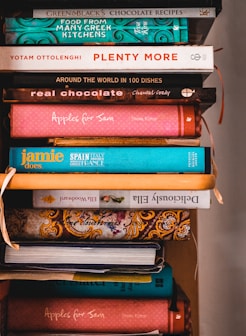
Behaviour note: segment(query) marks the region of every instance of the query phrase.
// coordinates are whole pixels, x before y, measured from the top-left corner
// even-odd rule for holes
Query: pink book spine
[[[95,136],[146,136],[187,137],[201,136],[201,116],[193,105],[123,105],[63,104],[12,104],[10,114],[10,133],[12,138],[35,138],[58,137]]]
[[[111,333],[143,333],[157,330],[161,333],[179,333],[184,332],[185,326],[185,310],[183,301],[177,301],[178,312],[169,311],[170,302],[166,299],[106,299],[88,298],[84,299],[72,298],[44,298],[12,297],[9,299],[8,312],[8,330],[13,331],[51,331],[56,332],[60,331],[96,333],[96,332]]]

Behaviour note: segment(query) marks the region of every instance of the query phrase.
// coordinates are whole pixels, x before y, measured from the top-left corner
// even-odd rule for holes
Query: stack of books
[[[139,1],[123,1],[120,6],[114,1],[107,1],[102,9],[99,1],[92,1],[90,9],[75,1],[27,2],[21,8],[5,5],[0,52],[0,70],[4,79],[2,91],[4,128],[9,140],[7,166],[17,171],[4,195],[6,230],[13,246],[2,239],[0,278],[4,284],[11,279],[8,300],[6,328],[8,335],[33,335],[138,334],[191,335],[190,300],[173,278],[172,268],[165,256],[165,241],[185,241],[191,239],[191,209],[210,208],[210,190],[215,186],[215,177],[211,168],[211,148],[200,144],[203,115],[216,101],[216,88],[205,88],[202,83],[214,70],[213,47],[204,44],[206,36],[221,8],[221,1],[201,1],[193,6],[181,1],[163,1],[154,1],[151,8]],[[0,174],[3,181],[6,174]]]

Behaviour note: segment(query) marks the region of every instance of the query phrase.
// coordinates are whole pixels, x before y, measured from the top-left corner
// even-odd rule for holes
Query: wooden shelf
[[[72,189],[76,190],[81,189],[100,190],[104,189],[121,190],[170,190],[202,190],[213,189],[215,186],[215,176],[210,174],[83,174],[79,173],[69,174],[53,174],[20,173],[16,173],[8,184],[7,189],[19,189],[23,190],[44,189]],[[7,174],[0,174],[0,184],[2,185]]]

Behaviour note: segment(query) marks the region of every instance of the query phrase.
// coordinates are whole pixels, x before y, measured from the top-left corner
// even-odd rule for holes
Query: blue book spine
[[[77,44],[92,43],[96,44],[105,43],[115,44],[146,43],[188,43],[188,18],[18,18],[10,17],[5,19],[5,43],[10,44]]]
[[[24,293],[29,296],[48,296],[71,297],[99,297],[103,298],[122,297],[132,297],[139,298],[137,297],[156,298],[168,298],[172,296],[173,292],[173,286],[172,269],[170,265],[166,264],[162,271],[159,273],[153,273],[151,276],[151,282],[136,282],[138,283],[130,282],[111,282],[105,281],[86,282],[62,280],[41,281],[31,280],[15,280],[11,281],[10,294],[16,296],[20,296]]]
[[[17,172],[50,173],[109,173],[210,173],[210,147],[180,147],[175,147],[11,147],[9,155],[9,166],[16,168]]]

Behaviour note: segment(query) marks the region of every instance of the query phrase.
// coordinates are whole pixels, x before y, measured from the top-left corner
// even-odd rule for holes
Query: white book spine
[[[216,18],[216,9],[213,7],[209,8],[204,8],[77,8],[71,9],[67,8],[63,9],[33,9],[33,18],[101,18],[99,19],[106,18]]]
[[[214,69],[214,57],[213,46],[197,45],[175,46],[143,46],[61,46],[38,46],[21,45],[17,46],[0,46],[0,71],[36,71],[65,72],[70,71],[99,72],[130,71],[137,72],[141,71],[148,72],[152,72],[191,73],[212,73]]]
[[[211,199],[210,190],[160,190],[33,190],[33,208],[88,208],[95,209],[99,208],[136,209],[172,209],[209,209]]]

